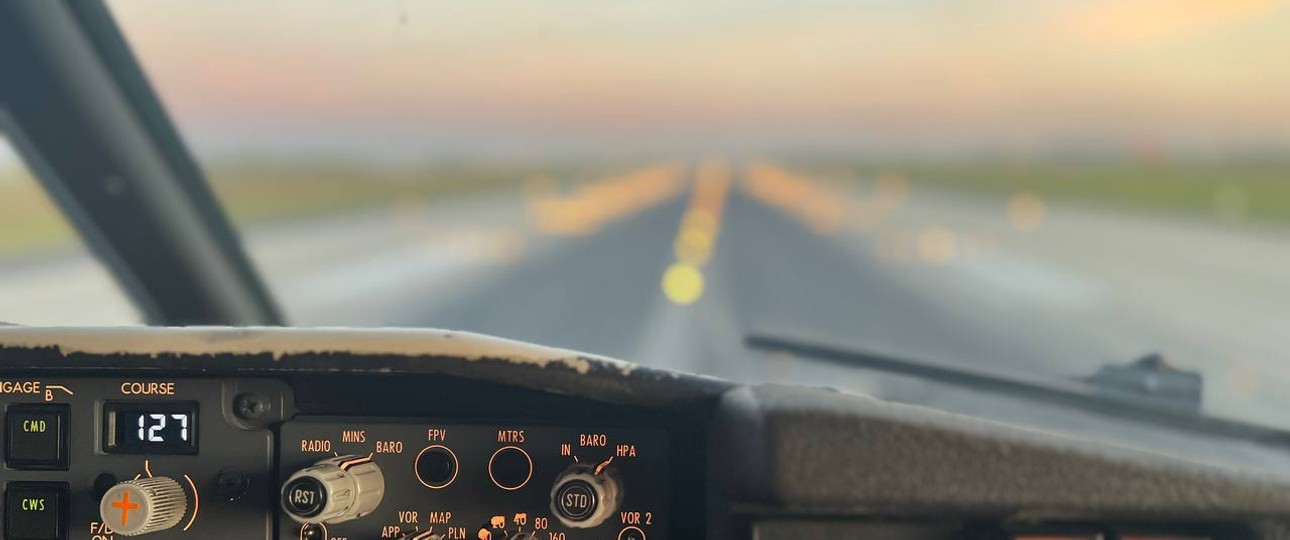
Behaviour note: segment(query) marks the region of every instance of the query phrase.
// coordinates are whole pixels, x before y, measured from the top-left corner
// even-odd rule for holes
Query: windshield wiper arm
[[[1119,371],[1154,367],[1161,361],[1156,357],[1150,357],[1125,367],[1117,366],[1105,367],[1096,375],[1084,379],[1050,380],[965,367],[836,345],[799,337],[765,332],[755,332],[745,336],[745,344],[754,349],[786,353],[796,357],[914,377],[945,384],[1060,404],[1120,418],[1143,420],[1176,428],[1216,435],[1253,440],[1265,443],[1290,446],[1290,432],[1246,422],[1202,415],[1198,404],[1178,403],[1152,396],[1134,394],[1104,383],[1106,371]]]

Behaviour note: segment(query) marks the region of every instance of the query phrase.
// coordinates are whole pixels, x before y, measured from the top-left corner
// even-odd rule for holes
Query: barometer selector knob
[[[379,466],[368,456],[347,455],[322,460],[291,475],[284,484],[281,495],[283,511],[294,520],[301,523],[318,523],[335,524],[366,516],[378,507],[384,495],[385,485],[383,474]]]
[[[113,532],[122,536],[136,536],[166,530],[178,524],[187,511],[188,504],[185,490],[176,480],[162,476],[120,482],[106,491],[100,501],[100,518]]]
[[[551,508],[555,516],[566,526],[574,528],[594,528],[604,522],[618,510],[622,496],[622,489],[616,473],[613,469],[602,466],[580,465],[572,465],[557,477],[551,492]]]

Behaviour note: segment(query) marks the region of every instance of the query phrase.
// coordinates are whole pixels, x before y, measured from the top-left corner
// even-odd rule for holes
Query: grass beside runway
[[[541,167],[500,167],[444,166],[397,169],[370,168],[341,164],[314,165],[243,163],[207,168],[207,175],[218,198],[236,225],[243,228],[263,223],[384,207],[395,209],[399,205],[505,189],[520,189],[539,172],[551,178],[561,178],[570,183],[587,179],[613,167],[588,167],[577,170],[555,166]],[[76,234],[35,179],[21,168],[0,169],[0,257],[11,257],[65,248],[76,240]],[[558,190],[564,186],[552,179],[549,183]]]
[[[1290,224],[1290,163],[1187,163],[1149,164],[1122,162],[1080,163],[971,163],[895,163],[859,165],[852,168],[852,174],[858,173],[862,178],[874,178],[893,173],[909,179],[913,186],[926,185],[946,190],[1005,195],[1032,192],[1049,201],[1070,201],[1137,212],[1159,212],[1222,219],[1226,221],[1280,224]]]
[[[532,168],[494,168],[454,166],[396,169],[368,168],[344,164],[309,165],[236,164],[208,169],[208,178],[221,203],[238,227],[287,219],[322,215],[472,194],[501,189],[518,189],[533,172]]]
[[[918,186],[934,186],[937,190],[1007,195],[1030,191],[1049,201],[1072,201],[1133,212],[1153,211],[1255,223],[1290,224],[1290,163],[1185,164],[1091,163],[1014,163],[977,161],[954,163],[873,163],[841,167],[828,164],[800,164],[792,168],[817,178],[875,178],[894,173]],[[503,167],[445,166],[400,169],[377,169],[341,164],[288,165],[265,163],[241,163],[208,168],[212,186],[239,228],[279,220],[352,211],[503,189],[520,189],[537,177],[556,190],[622,168],[614,166],[517,166]],[[65,247],[75,239],[75,233],[27,172],[12,168],[0,172],[0,257]]]
[[[23,170],[10,169],[0,171],[0,255],[38,250],[48,247],[65,245],[74,237],[74,233],[65,219],[36,182]]]

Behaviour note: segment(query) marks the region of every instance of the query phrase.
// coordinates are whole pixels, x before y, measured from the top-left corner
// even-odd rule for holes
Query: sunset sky
[[[608,151],[687,152],[817,149],[1002,149],[1040,152],[1074,144],[1118,147],[1143,143],[1200,152],[1261,145],[1290,149],[1290,5],[1274,0],[873,0],[867,1],[591,0],[417,1],[111,0],[112,10],[184,133],[204,156],[339,154],[360,157],[495,156]]]

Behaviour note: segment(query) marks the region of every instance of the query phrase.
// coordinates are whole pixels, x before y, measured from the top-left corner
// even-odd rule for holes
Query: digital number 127
[[[166,414],[153,413],[145,416],[141,414],[138,420],[138,437],[140,441],[155,442],[165,442],[165,438],[158,434],[158,433],[165,428],[168,419]],[[185,414],[170,414],[168,418],[180,421],[180,429],[179,434],[182,441],[188,441],[189,435],[188,416]],[[148,420],[155,421],[155,425],[147,426]]]

